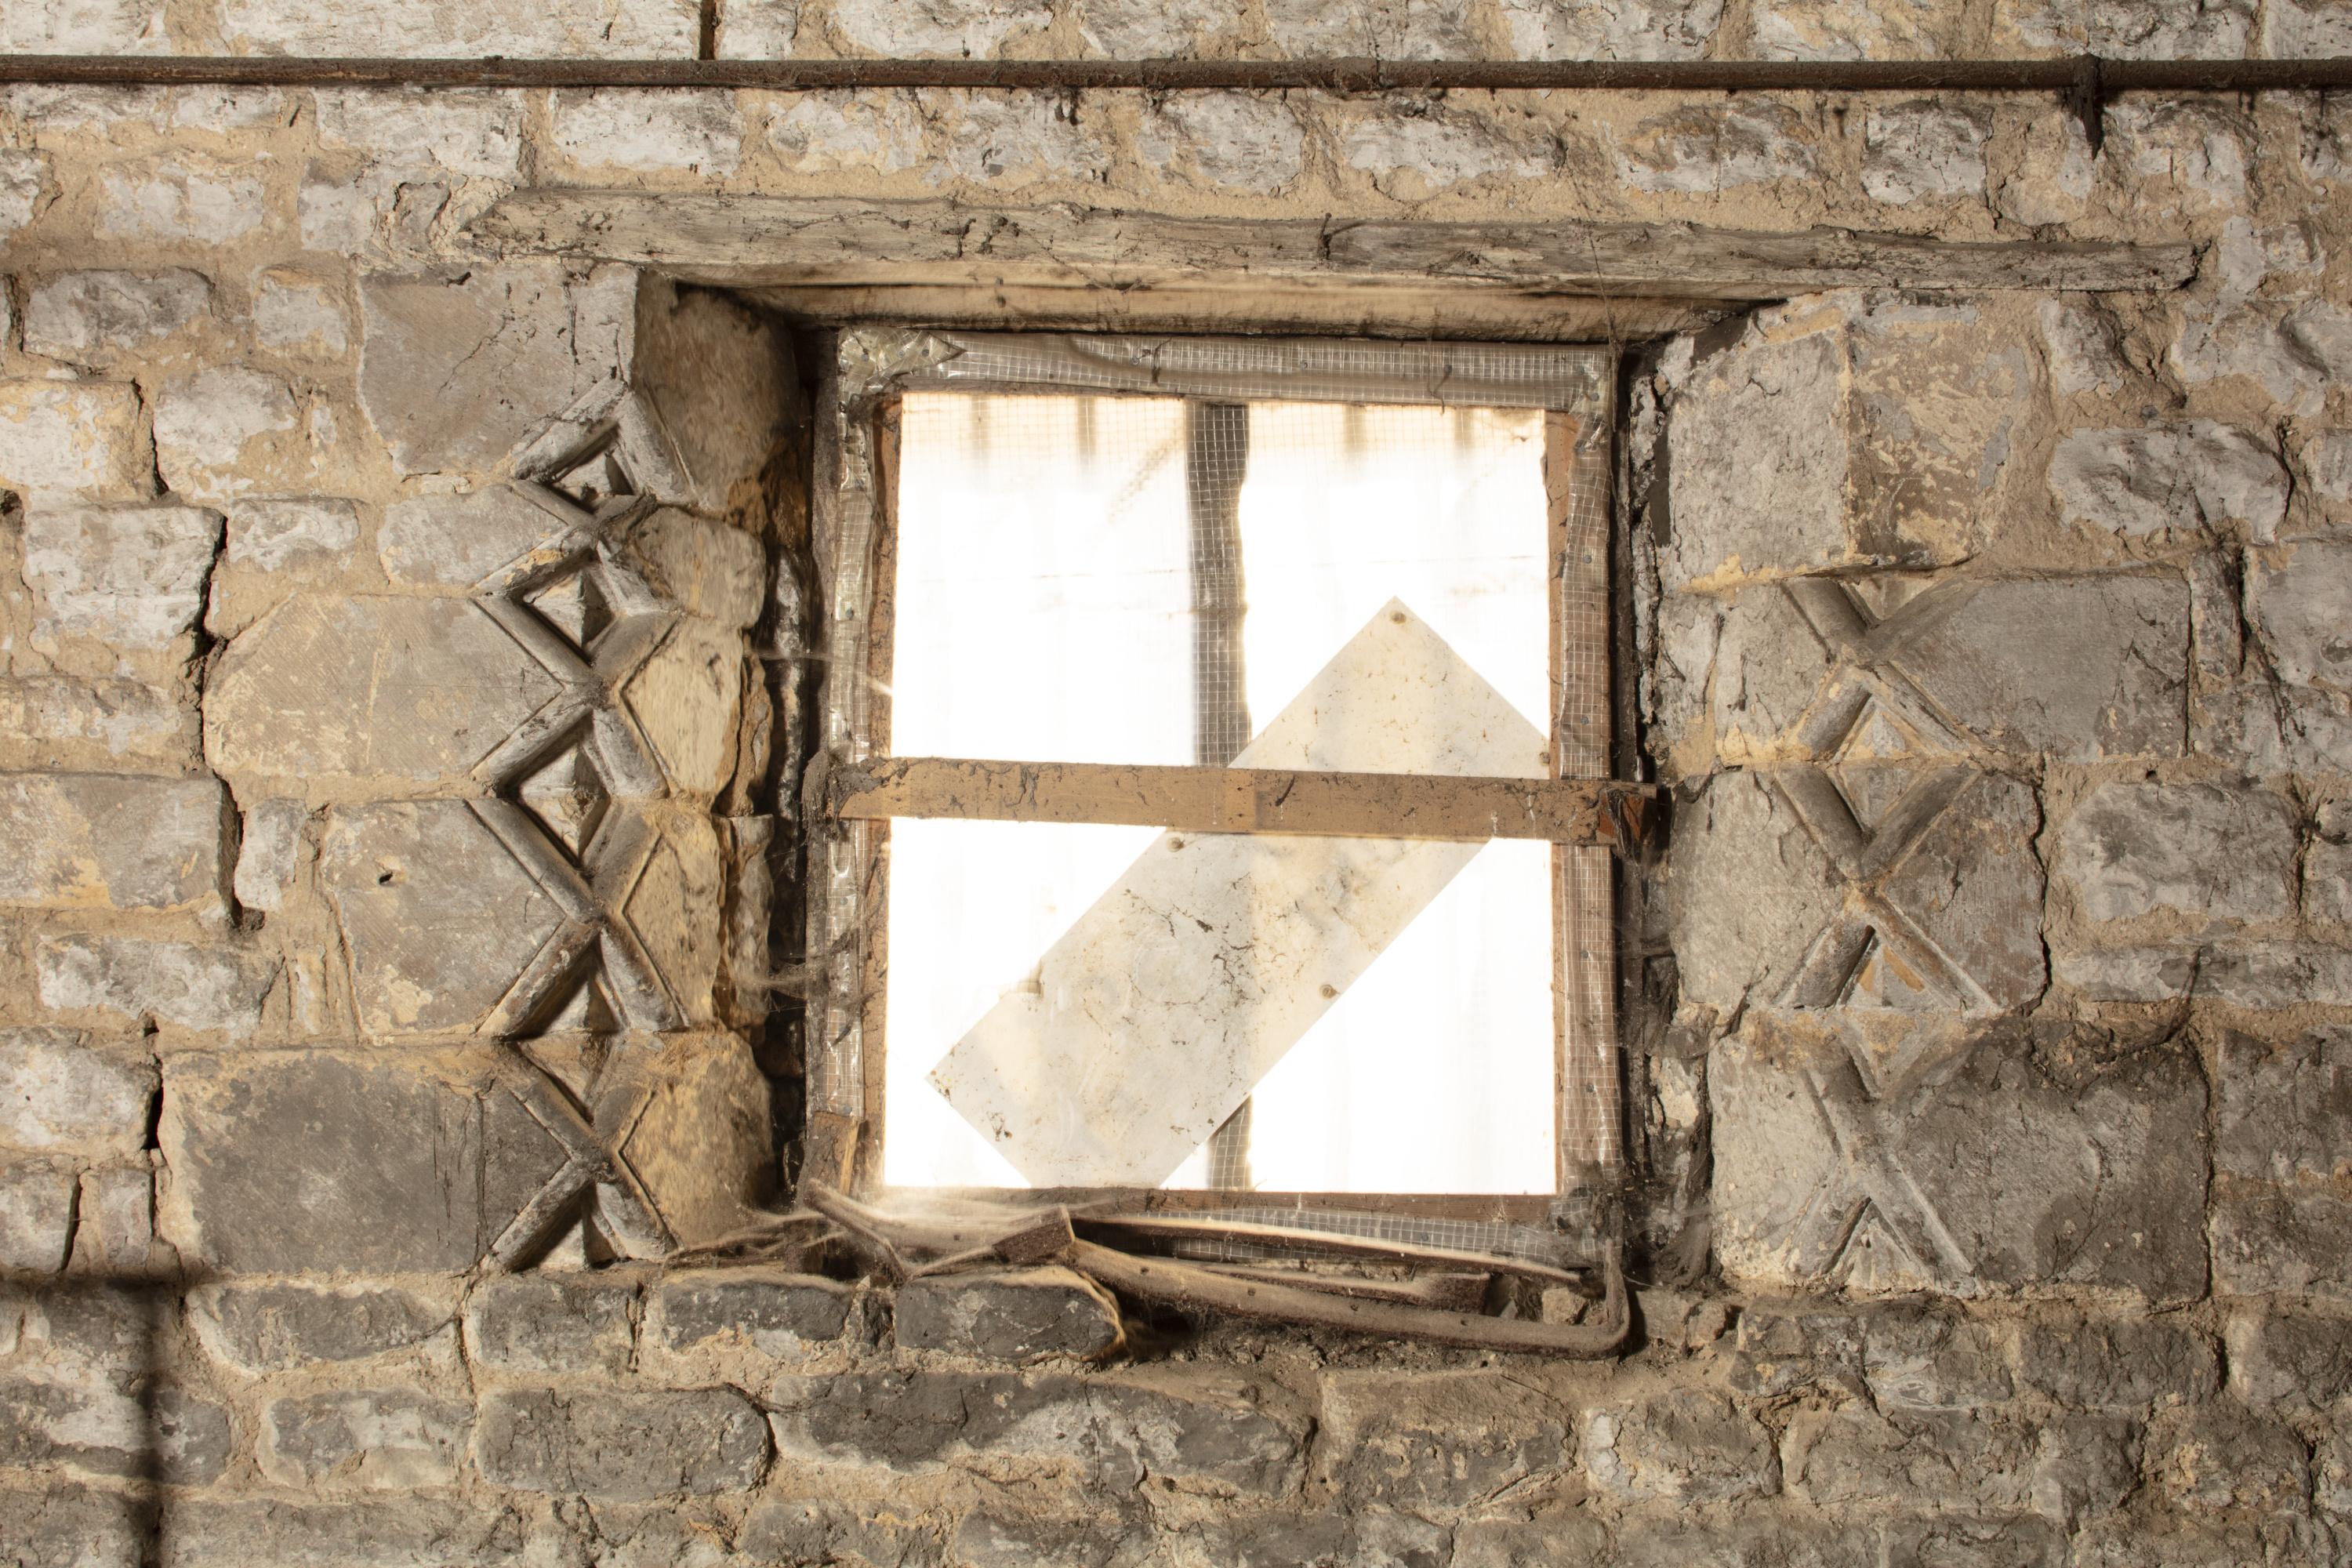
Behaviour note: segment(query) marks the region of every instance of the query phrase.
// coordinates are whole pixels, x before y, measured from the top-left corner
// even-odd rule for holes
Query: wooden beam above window
[[[904,817],[1130,825],[1200,833],[1256,833],[1468,841],[1517,837],[1634,851],[1649,839],[1657,816],[1655,786],[1603,780],[1490,777],[895,757],[835,767],[825,781],[833,815],[852,820]]]

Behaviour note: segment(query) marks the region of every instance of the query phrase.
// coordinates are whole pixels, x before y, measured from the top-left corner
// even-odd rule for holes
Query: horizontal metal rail
[[[2352,88],[2352,58],[2265,60],[2118,60],[2095,57],[2000,60],[1676,61],[1044,59],[620,59],[104,56],[0,55],[0,83],[107,86],[236,85],[456,88],[731,88],[792,89],[871,88],[1195,90],[1302,89],[1347,93],[1449,89],[1527,90],[2051,92],[2097,99],[2140,91],[2242,93]]]
[[[836,816],[862,819],[908,817],[1142,826],[1200,833],[1267,833],[1476,842],[1500,837],[1602,846],[1630,853],[1648,839],[1655,801],[1655,786],[1604,781],[892,757],[834,768],[827,777],[828,801]]]

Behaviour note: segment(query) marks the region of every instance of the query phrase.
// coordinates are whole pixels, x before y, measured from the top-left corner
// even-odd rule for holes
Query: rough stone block
[[[1870,110],[1864,119],[1864,187],[1874,199],[1894,205],[1962,197],[1982,198],[1987,176],[1985,148],[1991,128],[1990,116],[1979,110],[1933,100],[1914,100]]]
[[[360,382],[362,404],[402,472],[488,470],[541,421],[561,413],[592,385],[621,373],[632,305],[626,290],[546,262],[477,265],[409,276],[378,275],[362,279],[360,293],[364,341]]]
[[[2095,921],[2126,921],[2164,910],[2201,919],[2209,924],[2276,919],[2293,912],[2299,840],[2295,814],[2284,798],[2261,790],[2213,784],[2120,781],[2098,785],[2058,827],[2053,870],[2072,886],[2085,915]]]
[[[143,1155],[134,1160],[86,1171],[80,1175],[70,1268],[79,1273],[132,1279],[150,1272],[164,1260],[157,1256],[154,1233],[153,1172]]]
[[[941,1546],[932,1529],[919,1520],[899,1516],[889,1502],[848,1503],[828,1500],[765,1497],[755,1504],[744,1520],[737,1542],[739,1552],[762,1562],[841,1563],[845,1568],[938,1568]]]
[[[14,1490],[0,1494],[0,1559],[22,1568],[129,1568],[141,1563],[146,1530],[137,1500],[117,1493],[52,1482],[36,1490]]]
[[[0,775],[0,840],[18,847],[15,854],[0,858],[0,903],[49,909],[181,910],[216,901],[222,891],[226,797],[216,781],[71,773]]]
[[[412,168],[436,168],[457,175],[511,181],[520,176],[527,99],[521,93],[473,89],[389,90],[378,89],[330,89],[314,93],[320,143],[328,148],[352,148],[385,163]]]
[[[1860,1394],[1864,1389],[1864,1358],[1868,1320],[1853,1313],[1798,1310],[1783,1305],[1757,1303],[1740,1312],[1728,1381],[1735,1393],[1759,1397],[1774,1397],[1801,1390],[1819,1389]]]
[[[834,26],[856,53],[888,58],[991,58],[1015,32],[1042,31],[1050,21],[1050,6],[1042,0],[913,0],[910,4],[887,0],[845,0],[833,9]]]
[[[768,1433],[757,1407],[735,1390],[721,1388],[654,1393],[512,1391],[491,1394],[483,1401],[475,1453],[484,1477],[497,1486],[620,1502],[748,1489],[758,1485],[769,1457]]]
[[[94,1476],[131,1479],[159,1471],[161,1479],[181,1485],[203,1486],[218,1479],[226,1468],[231,1437],[227,1409],[170,1387],[157,1388],[142,1398],[121,1391],[25,1379],[0,1380],[0,1463],[13,1468],[58,1465]]]
[[[0,1030],[0,1142],[29,1149],[69,1148],[116,1154],[142,1149],[158,1089],[158,1069],[152,1058],[133,1047],[92,1046],[79,1031],[29,1027]]]
[[[1722,19],[1720,0],[1638,0],[1612,5],[1562,5],[1556,0],[1502,0],[1501,8],[1514,58],[1662,60],[1699,58]]]
[[[2179,1413],[2149,1436],[2149,1467],[2160,1487],[2178,1507],[2202,1511],[2245,1510],[2273,1510],[2304,1506],[2311,1489],[2307,1449],[2291,1427],[2267,1415],[2221,1399]]]
[[[2063,395],[2087,391],[2108,392],[2119,389],[2132,372],[2123,354],[2122,331],[2111,311],[2093,297],[2071,295],[2038,303],[2036,310],[2053,389]]]
[[[898,1289],[895,1301],[895,1334],[899,1346],[1016,1363],[1059,1355],[1092,1358],[1107,1354],[1121,1343],[1122,1332],[1117,1302],[1097,1286],[1066,1269],[1050,1268],[996,1274],[964,1274],[914,1280]]]
[[[1817,936],[1843,907],[1844,880],[1791,804],[1763,773],[1743,772],[1717,774],[1707,781],[1696,803],[1678,813],[1678,845],[1667,882],[1670,916],[1685,994],[1696,1003],[1731,1007],[1750,994],[1770,998],[1784,991]],[[1769,899],[1749,896],[1759,887],[1772,889]]]
[[[2205,1086],[2194,1061],[2172,1050],[2146,1051],[2066,1082],[2047,1076],[2029,1044],[1998,1032],[1952,1050],[1937,1069],[1874,1088],[1837,1047],[1813,1047],[1755,1027],[1718,1047],[1708,1075],[1714,1122],[1716,1248],[1726,1273],[1772,1287],[1830,1280],[1878,1290],[1931,1289],[1968,1295],[1983,1287],[2051,1283],[2116,1285],[2165,1302],[2200,1293],[2206,1268],[2199,1236],[2176,1219],[2203,1205]]]
[[[1346,167],[1365,172],[1381,193],[1407,202],[1491,177],[1517,182],[1543,178],[1555,170],[1559,153],[1547,138],[1532,136],[1487,116],[1432,110],[1428,105],[1405,102],[1381,106],[1355,120],[1342,133],[1339,154]]]
[[[131,679],[36,676],[0,681],[0,746],[32,764],[58,768],[99,767],[121,760],[187,763],[195,758],[196,716],[192,707],[183,708],[173,691]]]
[[[1835,333],[1816,332],[1780,342],[1746,342],[1704,363],[1673,405],[1668,431],[1674,458],[1669,474],[1670,537],[1660,547],[1660,569],[1669,587],[1681,587],[1722,574],[1806,570],[1843,559],[1846,545],[1845,496],[1850,462],[1845,434],[1845,367]]]
[[[530,1555],[531,1539],[525,1516],[511,1507],[436,1499],[374,1499],[349,1503],[216,1498],[174,1500],[162,1568],[204,1568],[223,1563],[268,1563],[282,1568],[500,1568],[541,1560]]]
[[[677,795],[709,797],[725,787],[736,764],[745,647],[741,635],[697,620],[680,619],[620,685],[618,695],[636,720],[657,763]],[[673,854],[683,845],[677,836],[672,835]]]
[[[0,1166],[0,1268],[36,1273],[55,1273],[65,1268],[71,1242],[78,1186],[73,1170],[46,1162],[18,1158]]]
[[[279,972],[276,958],[248,949],[142,939],[69,935],[43,941],[36,956],[38,990],[43,1006],[60,1013],[99,1012],[139,1019],[153,1019],[189,1029],[247,1037],[259,1025],[263,1002]]]
[[[1288,1496],[1298,1481],[1307,1422],[1278,1392],[1262,1383],[1190,1367],[1182,1377],[1153,1373],[1082,1379],[1059,1375],[883,1373],[780,1379],[769,1394],[778,1450],[794,1460],[919,1475],[949,1466],[989,1470],[1076,1471],[1094,1484],[1128,1491],[1150,1474],[1188,1489]]]
[[[947,1560],[958,1568],[1142,1568],[1154,1560],[1155,1532],[1150,1517],[1133,1508],[1097,1508],[1076,1514],[1020,1511],[1007,1508],[984,1506],[967,1514],[957,1526],[948,1543]]]
[[[222,537],[222,517],[215,511],[192,507],[55,508],[35,506],[25,525],[25,574],[45,608],[37,626],[46,636],[87,636],[127,649],[163,649],[193,626],[203,609],[205,584]]]
[[[2352,925],[2352,803],[2336,802],[2322,805],[2316,815],[2315,836],[2305,847],[2303,871],[2303,911],[2308,920]]]
[[[379,557],[385,574],[395,583],[472,586],[511,564],[550,551],[568,527],[563,519],[507,485],[492,485],[475,491],[421,497],[395,502],[386,509],[378,534]]]
[[[302,424],[300,410],[289,382],[275,374],[237,365],[215,365],[166,384],[155,400],[153,431],[157,468],[167,486],[176,493],[205,499],[246,495],[267,485],[257,475],[283,471],[308,472],[307,437],[297,434]]]
[[[137,163],[108,168],[100,177],[96,227],[100,236],[111,238],[192,241],[209,246],[224,245],[262,226],[268,219],[268,193],[264,182],[239,165],[193,159]]]
[[[454,1309],[399,1288],[362,1286],[336,1287],[275,1284],[247,1286],[205,1285],[190,1293],[191,1317],[210,1352],[243,1373],[258,1373],[289,1371],[317,1363],[357,1362],[422,1343],[453,1323]]]
[[[74,271],[49,279],[30,290],[23,315],[25,348],[32,353],[87,363],[110,353],[144,348],[153,340],[171,336],[211,313],[211,285],[203,275],[184,268],[148,273],[110,270]]]
[[[0,487],[19,492],[37,511],[46,503],[138,500],[153,492],[153,467],[146,424],[135,387],[127,383],[0,380]]]
[[[499,1371],[546,1373],[621,1373],[631,1368],[634,1350],[633,1312],[640,1287],[634,1276],[542,1271],[489,1280],[478,1289],[467,1310],[467,1338],[473,1355],[482,1364]]]
[[[1749,185],[1814,178],[1820,170],[1815,133],[1796,112],[1781,104],[1766,100],[1737,100],[1674,109],[1637,122],[1612,153],[1618,176],[1637,190],[1659,194],[1706,195]],[[1810,384],[1810,367],[1797,364],[1790,387],[1801,389]]]
[[[1962,25],[1961,7],[1937,0],[1886,0],[1864,8],[1838,4],[1832,0],[1760,0],[1754,23],[1757,58],[1791,60],[1921,58],[1943,58],[1957,53]]]
[[[511,1098],[394,1062],[316,1051],[251,1058],[184,1054],[167,1063],[160,1143],[173,1177],[165,1208],[166,1234],[188,1258],[231,1271],[456,1272],[470,1268],[563,1160],[562,1152]]]
[[[2324,1188],[2284,1188],[2225,1179],[2217,1182],[2211,1208],[2212,1267],[2215,1288],[2221,1292],[2244,1295],[2300,1294],[2335,1301],[2352,1300],[2352,1258],[2347,1258],[2342,1238],[2352,1232],[2352,1204]]]
[[[2352,540],[2302,540],[2248,556],[2244,596],[2246,622],[2283,681],[2352,689],[2352,640],[2344,637],[2344,605],[2352,595]]]
[[[243,569],[305,576],[325,576],[348,564],[360,532],[356,503],[341,499],[300,497],[250,500],[228,508],[226,559],[229,565]]]
[[[534,956],[562,925],[562,912],[471,806],[461,801],[426,801],[342,809],[332,816],[320,851],[320,881],[335,905],[351,960],[353,990],[362,1025],[374,1033],[472,1026],[505,996]]]
[[[656,508],[614,542],[614,560],[637,574],[667,605],[734,631],[748,630],[765,609],[770,572],[766,553],[756,538],[744,531],[672,507]]]
[[[811,1342],[838,1340],[844,1331],[856,1293],[854,1288],[829,1279],[773,1268],[695,1270],[666,1277],[655,1293],[654,1310],[660,1342],[670,1351],[686,1351],[740,1340],[762,1355],[787,1358],[801,1355]]]
[[[327,56],[470,57],[497,53],[520,58],[694,58],[698,12],[690,0],[564,0],[535,4],[467,4],[441,0],[406,6],[318,7],[282,0],[224,0],[218,14],[227,52],[301,57]]]
[[[300,800],[264,800],[247,809],[233,879],[234,894],[242,907],[268,911],[278,910],[299,871],[311,813]]]
[[[1336,1373],[1326,1377],[1317,1456],[1318,1472],[1352,1499],[1417,1510],[1469,1508],[1509,1490],[1515,1497],[1556,1483],[1572,1451],[1569,1411],[1525,1386],[1474,1374],[1378,1373]]]
[[[2232,1315],[2225,1331],[2231,1390],[2247,1405],[2288,1416],[2324,1412],[2352,1394],[2352,1321],[2333,1317],[2294,1315],[2251,1309]]]
[[[1282,54],[1294,59],[1373,56],[1394,58],[1474,58],[1482,52],[1465,13],[1444,5],[1385,0],[1339,0],[1339,4],[1318,5],[1310,0],[1267,0],[1265,10],[1270,40]]]
[[[311,782],[329,777],[434,779],[465,774],[560,690],[558,680],[472,601],[447,599],[321,599],[297,597],[236,637],[212,673],[205,704],[206,753],[215,769],[227,774]]]
[[[2272,538],[2285,513],[2289,478],[2272,447],[2238,429],[2200,420],[2180,428],[2090,429],[2073,432],[2059,442],[2047,472],[2063,520],[2127,538],[2209,532],[2236,521],[2259,542]],[[2062,379],[2106,379],[2103,373],[2084,370],[2062,375]]]
[[[2210,1396],[2218,1385],[2219,1365],[2208,1336],[2178,1317],[2149,1319],[2042,1322],[2025,1325],[2019,1336],[2021,1373],[2026,1384],[2063,1405],[2080,1409],[2125,1410],[2198,1402]]]
[[[1989,1421],[1967,1412],[1878,1414],[1860,1405],[1799,1414],[1783,1442],[1782,1459],[1790,1489],[1817,1506],[1827,1508],[1885,1506],[1982,1513],[2034,1511],[2063,1521],[2114,1506],[2137,1481],[2129,1422],[2117,1418],[2068,1417],[2041,1425]]]
[[[741,163],[742,120],[732,91],[688,92],[649,89],[599,89],[556,92],[551,100],[553,147],[569,162],[581,166],[640,171],[686,171],[714,178],[732,174]]]
[[[2287,1182],[2336,1182],[2352,1174],[2352,1030],[2321,1027],[2294,1041],[2273,1047],[2236,1032],[2224,1034],[2217,1050],[2215,1168],[2227,1175]]]
[[[1400,1512],[1375,1508],[1345,1512],[1284,1510],[1256,1515],[1222,1518],[1208,1531],[1205,1547],[1211,1561],[1235,1568],[1430,1568],[1464,1560],[1448,1556],[1450,1532],[1437,1524]]]
[[[1931,1310],[1908,1311],[1898,1310],[1874,1314],[1868,1321],[1864,1350],[1864,1380],[1873,1399],[1882,1410],[1980,1409],[2007,1400],[2013,1391],[2003,1339],[1992,1326]]]
[[[2187,10],[2141,0],[2096,0],[2085,5],[2060,0],[2011,0],[1997,8],[1996,39],[2026,54],[2093,52],[2117,58],[2237,58],[2245,56],[2255,7],[2247,0],[2225,0]]]
[[[264,347],[285,353],[340,358],[347,350],[351,334],[350,312],[341,281],[310,276],[294,268],[270,268],[257,275],[253,282],[252,307],[256,335]]]
[[[1306,134],[1296,110],[1279,97],[1219,90],[1176,95],[1149,110],[1137,142],[1138,153],[1146,163],[1168,174],[1191,178],[1206,184],[1270,195],[1286,188],[1305,172]]]
[[[467,1405],[433,1398],[411,1389],[331,1392],[272,1401],[264,1408],[258,1461],[265,1478],[286,1487],[399,1490],[449,1485],[457,1482],[473,1418]]]
[[[1676,1390],[1643,1404],[1586,1411],[1581,1420],[1579,1448],[1586,1474],[1596,1489],[1623,1499],[1699,1504],[1772,1493],[1779,1488],[1779,1465],[1770,1436],[1760,1424],[1720,1395],[1701,1389]]]

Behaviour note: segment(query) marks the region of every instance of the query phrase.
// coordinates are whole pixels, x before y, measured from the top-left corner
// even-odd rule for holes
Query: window
[[[830,981],[811,1039],[812,1159],[826,1178],[875,1188],[1141,1189],[1162,1206],[1366,1210],[1489,1223],[1543,1217],[1557,1193],[1618,1157],[1608,848],[1635,828],[1631,789],[1590,781],[1605,773],[1610,598],[1604,521],[1609,359],[1594,349],[867,332],[845,333],[817,510],[829,628],[824,733],[840,829],[824,841],[810,933]]]

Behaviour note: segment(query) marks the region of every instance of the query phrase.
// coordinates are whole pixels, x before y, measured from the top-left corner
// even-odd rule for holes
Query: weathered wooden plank
[[[1647,835],[1654,786],[1607,781],[987,761],[938,758],[887,758],[830,774],[835,815],[850,818],[929,817],[1162,826],[1179,832],[1258,833],[1478,842],[1494,838],[1522,838],[1633,849]]]
[[[1128,287],[1161,279],[1347,279],[1510,287],[1690,299],[1769,299],[1829,289],[2146,290],[2178,286],[2195,270],[2194,246],[2093,241],[1959,241],[1824,227],[1786,232],[1711,229],[1685,224],[1574,221],[1475,222],[1263,219],[1188,216],[1058,204],[1020,210],[976,208],[944,200],[862,201],[773,195],[533,188],[510,193],[471,225],[476,237],[508,254],[558,254],[740,272],[745,282],[942,283],[982,279],[1009,282],[1092,282]]]

